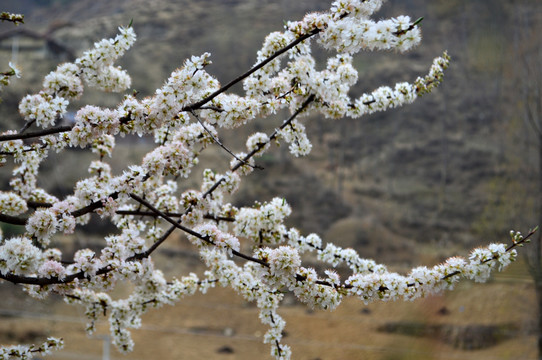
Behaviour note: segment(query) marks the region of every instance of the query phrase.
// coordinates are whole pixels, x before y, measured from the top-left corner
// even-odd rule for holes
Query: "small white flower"
[[[11,62],[9,62],[9,66],[13,73],[17,78],[21,78],[21,71],[17,65]]]

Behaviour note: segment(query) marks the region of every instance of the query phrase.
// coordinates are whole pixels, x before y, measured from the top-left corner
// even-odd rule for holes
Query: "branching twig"
[[[95,210],[103,207],[104,206],[102,202],[103,201],[96,201],[80,209],[71,212],[71,215],[77,218],[78,217],[85,215]],[[119,194],[118,192],[114,192],[107,197],[110,198],[115,199],[117,198]]]
[[[409,31],[414,29],[416,26],[422,22],[424,18],[422,17],[420,17],[406,29],[395,31],[397,32],[393,32],[393,35],[397,36],[401,36],[405,34]]]
[[[156,217],[159,215],[151,211],[131,210],[117,210],[115,213],[118,215],[147,216]],[[203,218],[216,221],[222,221],[231,222],[235,221],[235,218],[215,215],[211,214],[206,214]],[[173,217],[181,217],[185,215],[185,213],[163,212],[168,216]]]
[[[132,193],[130,197],[145,206],[175,227],[201,240],[210,245],[215,245],[208,237],[182,225],[156,208],[151,204],[137,195]],[[264,261],[250,256],[239,252],[235,250],[231,249],[233,255],[237,256],[246,260],[252,261],[266,267],[270,266]],[[155,243],[155,244],[157,248],[160,244]]]
[[[24,125],[19,131],[20,134],[24,133],[33,123],[35,123],[36,120],[34,119],[27,121]]]
[[[197,114],[193,110],[189,110],[191,114],[195,117],[198,122],[209,135],[213,140],[213,141],[227,152],[238,161],[244,163],[242,164],[250,167],[254,169],[258,169],[263,170],[262,166],[253,165],[241,159],[235,154],[225,146],[223,145],[219,139],[214,136],[201,120]]]
[[[32,144],[31,144],[29,148],[24,149],[20,152],[24,153],[41,150],[46,148],[48,145],[45,143],[40,144],[34,143]],[[14,152],[0,151],[0,155],[14,156],[19,152]]]
[[[284,121],[282,125],[271,134],[266,142],[258,144],[256,148],[246,155],[241,161],[234,165],[231,169],[232,172],[236,171],[239,168],[247,161],[257,153],[269,143],[277,138],[279,131],[283,129],[287,126],[303,111],[314,101],[315,97],[314,95],[310,95],[295,113],[291,115],[288,119]],[[222,177],[209,188],[203,195],[204,199],[205,198],[215,191],[218,186],[224,181],[225,177]]]
[[[18,25],[20,23],[24,23],[24,15],[20,14],[15,14],[7,12],[1,12],[0,15],[0,21],[6,21],[14,23],[16,25]]]
[[[200,108],[207,103],[236,84],[240,82],[258,70],[262,68],[270,62],[279,56],[285,53],[297,45],[322,31],[319,29],[314,29],[314,30],[296,39],[286,46],[278,50],[271,55],[267,58],[259,63],[243,74],[234,79],[228,83],[205,98],[197,102],[187,106],[182,110],[185,111],[195,110]]]
[[[95,210],[103,207],[102,201],[96,201],[82,208],[72,211],[70,214],[76,218],[87,214]],[[2,214],[0,212],[0,222],[2,222],[17,225],[25,225],[28,219],[29,218],[18,217]],[[50,207],[52,204],[44,203],[39,203],[31,202],[29,203],[35,206],[30,207]],[[116,199],[118,196],[118,191],[109,195],[110,198]]]

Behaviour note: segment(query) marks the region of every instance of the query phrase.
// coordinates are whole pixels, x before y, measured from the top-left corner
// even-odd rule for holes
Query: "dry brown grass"
[[[285,340],[293,349],[295,359],[418,359],[535,359],[535,339],[532,332],[536,310],[531,282],[525,277],[524,264],[514,264],[511,272],[497,276],[495,280],[487,284],[464,283],[455,291],[413,302],[375,303],[366,306],[356,299],[348,299],[334,312],[311,311],[293,302],[279,311],[287,321]],[[207,295],[198,294],[182,300],[175,306],[152,310],[144,316],[142,329],[134,330],[135,352],[123,356],[112,348],[112,359],[270,359],[268,346],[262,343],[262,337],[267,329],[259,323],[257,308],[245,302],[230,289],[211,289]],[[84,332],[85,323],[82,307],[69,307],[56,298],[43,303],[26,299],[18,292],[4,288],[2,308],[10,310],[12,314],[3,313],[0,323],[0,342],[5,344],[19,341],[38,342],[48,335],[63,336],[66,343],[64,350],[50,357],[52,359],[100,359],[102,351],[102,336],[107,334],[107,323],[101,322],[95,335],[90,339]],[[451,339],[430,333],[418,336],[378,331],[381,326],[399,323],[419,326],[458,328],[468,326],[482,326],[508,329],[504,339],[497,339],[495,344],[475,350],[465,350],[457,347]]]

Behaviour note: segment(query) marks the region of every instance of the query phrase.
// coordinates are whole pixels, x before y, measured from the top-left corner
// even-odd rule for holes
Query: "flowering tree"
[[[249,207],[236,208],[226,199],[238,189],[243,178],[259,167],[255,159],[265,153],[273,143],[286,142],[293,156],[307,155],[312,148],[301,119],[309,114],[319,114],[331,119],[361,116],[410,103],[438,86],[450,59],[446,53],[434,60],[428,74],[410,83],[398,83],[393,87],[383,86],[352,100],[348,91],[358,80],[358,74],[352,64],[354,54],[363,50],[386,50],[407,51],[421,41],[419,22],[404,16],[376,22],[369,18],[381,5],[383,0],[337,0],[325,13],[309,13],[300,21],[286,23],[284,31],[269,34],[257,55],[257,62],[250,70],[223,86],[205,70],[211,63],[209,53],[191,57],[150,97],[139,99],[136,94],[127,94],[115,109],[86,105],[77,111],[73,125],[60,125],[71,101],[79,98],[87,86],[111,92],[125,92],[132,84],[129,74],[113,64],[137,40],[132,26],[120,28],[117,37],[99,42],[72,63],[61,64],[45,78],[41,92],[23,97],[18,108],[26,123],[20,131],[4,131],[0,136],[0,166],[11,160],[15,165],[9,189],[0,192],[0,221],[24,227],[24,235],[0,239],[0,279],[21,285],[29,296],[41,299],[52,293],[61,294],[68,303],[85,306],[88,319],[87,331],[92,334],[96,320],[107,312],[114,344],[125,353],[134,348],[129,329],[140,326],[142,313],[218,285],[232,287],[241,297],[258,305],[261,322],[269,326],[263,341],[270,344],[272,357],[290,359],[291,351],[281,338],[285,322],[277,312],[286,291],[293,293],[299,301],[313,308],[334,310],[346,296],[355,296],[365,303],[375,301],[410,300],[452,287],[461,277],[484,282],[493,269],[507,266],[516,256],[516,249],[530,238],[513,231],[510,245],[494,244],[473,250],[469,258],[452,257],[438,266],[413,268],[407,276],[389,272],[385,266],[360,257],[354,250],[323,243],[317,234],[305,235],[283,224],[291,210],[285,199],[277,198]],[[39,186],[39,166],[50,151],[59,152],[71,147],[88,149],[97,155],[88,168],[90,176],[75,183],[71,194],[60,199]],[[151,257],[176,229],[185,232],[208,269],[202,274],[191,273],[167,280]],[[104,238],[104,247],[98,252],[81,248],[68,260],[54,245],[56,234],[72,234],[94,216],[113,223],[118,230]],[[141,163],[128,166],[121,175],[114,175],[106,159],[113,156],[116,137],[133,134],[153,136],[157,146],[143,157]],[[246,152],[235,153],[223,146],[218,137],[220,128],[235,128],[276,113],[287,108],[291,114],[270,133],[255,133],[246,139]],[[231,155],[230,170],[222,174],[206,168],[200,189],[179,191],[203,152],[215,142]],[[62,339],[50,338],[41,345],[0,347],[0,359],[30,357],[62,346]],[[344,280],[332,269],[320,274],[302,264],[302,254],[315,251],[320,261],[332,267],[347,265],[353,273]],[[310,44],[316,43],[331,52],[325,69],[317,71]],[[109,295],[118,282],[132,282],[134,291],[124,300]],[[12,63],[12,69],[2,74],[2,84],[7,85],[11,77],[21,75]],[[242,82],[244,97],[228,92],[232,86]],[[21,23],[21,15],[2,13],[2,19]]]

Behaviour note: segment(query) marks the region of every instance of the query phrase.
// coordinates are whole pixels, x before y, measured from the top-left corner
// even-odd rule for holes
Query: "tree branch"
[[[271,55],[267,58],[259,63],[243,74],[234,79],[228,83],[205,98],[197,102],[187,106],[182,109],[182,111],[186,111],[195,110],[200,108],[207,103],[236,84],[240,82],[258,70],[262,68],[270,62],[279,56],[285,53],[300,43],[309,38],[321,32],[321,29],[314,29],[314,30],[296,39],[286,46],[278,50]]]
[[[151,211],[129,210],[117,210],[115,213],[118,215],[146,216],[157,217],[159,216]],[[207,214],[203,217],[210,220],[218,221],[222,221],[231,222],[235,221],[235,218],[230,217],[218,216],[211,214]],[[164,212],[167,216],[174,217],[181,217],[185,215],[185,213]]]
[[[175,227],[201,240],[210,245],[217,246],[208,237],[197,232],[184,226],[179,223],[156,208],[151,204],[137,195],[132,193],[130,197],[148,208],[162,218],[167,221]],[[237,256],[246,260],[252,261],[266,267],[270,266],[264,261],[250,256],[239,252],[235,250],[231,249],[233,255]],[[161,243],[156,242],[153,246],[158,247]]]
[[[245,161],[241,159],[230,150],[222,144],[220,140],[214,136],[201,120],[194,110],[189,110],[191,114],[195,117],[199,124],[200,124],[213,140],[213,141],[228,153],[238,161],[243,163],[243,165],[246,165],[254,169],[258,169],[263,170],[263,168],[259,166],[254,166]]]
[[[243,165],[247,161],[257,153],[264,147],[278,136],[278,132],[283,129],[287,126],[304,110],[314,101],[316,95],[310,95],[295,113],[291,115],[288,119],[283,122],[283,124],[270,135],[268,140],[264,143],[258,144],[256,148],[246,155],[242,160],[244,162],[239,162],[232,167],[231,171],[235,171]],[[224,181],[224,176],[206,191],[203,195],[204,198],[208,196],[215,191],[218,186]]]
[[[33,138],[42,136],[71,131],[74,125],[67,125],[65,126],[61,126],[53,128],[44,129],[44,130],[26,133],[22,134],[23,133],[14,134],[0,135],[0,142],[8,141],[13,140]]]
[[[103,205],[102,201],[96,201],[80,209],[71,212],[70,214],[75,217],[79,217],[91,212],[95,210],[103,207]],[[118,192],[115,192],[111,194],[107,197],[112,197],[110,198],[115,199],[117,198],[119,194]]]
[[[6,223],[14,225],[22,225],[22,226],[26,225],[27,218],[19,217],[3,214],[0,213],[0,222]]]

